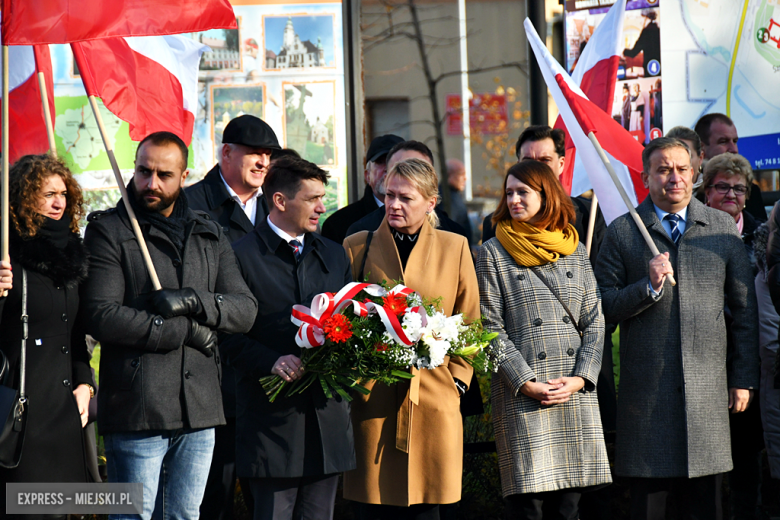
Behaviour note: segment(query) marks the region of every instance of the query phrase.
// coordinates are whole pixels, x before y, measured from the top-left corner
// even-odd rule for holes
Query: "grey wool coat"
[[[685,231],[676,246],[667,235],[649,197],[636,209],[660,252],[669,252],[677,285],[673,287],[666,282],[657,301],[648,292],[648,263],[653,256],[630,215],[619,216],[610,226],[601,248],[595,272],[602,295],[602,305],[607,322],[620,323],[620,350],[621,374],[617,405],[616,474],[630,477],[698,477],[732,470],[728,401],[728,387],[751,389],[758,387],[759,371],[756,298],[751,266],[732,217],[724,212],[706,207],[694,198],[689,202]],[[724,318],[724,299],[735,319],[732,326],[735,348],[727,367],[727,336]]]
[[[584,246],[580,244],[572,255],[562,257],[557,261],[536,268],[555,289],[585,330],[582,339],[559,301],[529,268],[519,265],[494,237],[482,246],[476,268],[480,291],[481,310],[485,329],[499,333],[492,346],[503,351],[497,373],[492,380],[492,408],[503,495],[543,492],[610,483],[611,475],[603,437],[597,397],[595,389],[601,365],[604,330],[599,291]],[[562,376],[581,376],[587,383],[564,404],[544,406],[537,400],[520,393],[520,387],[528,381],[544,382]]]

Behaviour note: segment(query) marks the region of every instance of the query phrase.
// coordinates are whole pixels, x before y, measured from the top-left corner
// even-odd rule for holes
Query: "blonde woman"
[[[433,370],[411,370],[415,376],[411,381],[390,385],[370,384],[371,395],[357,396],[352,406],[357,468],[344,475],[344,497],[359,502],[358,515],[360,520],[389,519],[439,519],[438,505],[458,502],[461,496],[463,434],[459,400],[472,378],[472,368],[461,359],[447,361]],[[377,231],[358,233],[347,238],[343,244],[353,265],[353,278],[376,283],[383,281],[400,281],[424,297],[441,299],[442,311],[448,315],[462,313],[470,319],[479,318],[479,296],[476,275],[465,237],[436,229],[437,219],[434,209],[438,199],[438,178],[431,164],[421,159],[410,158],[393,165],[385,180],[385,201],[386,215]]]

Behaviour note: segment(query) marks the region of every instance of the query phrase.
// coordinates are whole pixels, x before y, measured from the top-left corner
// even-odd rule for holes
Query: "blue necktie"
[[[293,250],[296,259],[297,261],[300,257],[302,250],[302,245],[297,239],[293,239],[288,243]]]
[[[671,233],[671,237],[674,243],[677,244],[682,234],[679,228],[679,223],[683,220],[679,215],[672,213],[665,215],[664,220],[668,221],[670,225]]]

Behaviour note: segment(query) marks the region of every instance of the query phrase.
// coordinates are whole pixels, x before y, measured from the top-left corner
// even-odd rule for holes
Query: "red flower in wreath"
[[[323,326],[327,338],[336,343],[345,342],[353,336],[351,323],[346,316],[339,314],[335,314],[325,320]]]
[[[400,294],[392,294],[392,293],[383,298],[383,307],[397,316],[401,316],[405,313],[407,306],[407,301],[406,297]]]
[[[388,350],[389,346],[387,344],[383,343],[378,343],[377,345],[376,343],[375,350],[378,352],[383,352],[387,350]]]

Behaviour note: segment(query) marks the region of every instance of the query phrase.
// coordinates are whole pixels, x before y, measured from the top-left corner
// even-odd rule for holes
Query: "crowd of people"
[[[649,194],[636,211],[661,254],[652,255],[634,220],[625,214],[607,226],[599,210],[589,230],[590,197],[568,197],[558,179],[566,161],[564,132],[544,126],[527,127],[516,142],[517,163],[507,170],[497,209],[483,221],[482,244],[473,257],[471,229],[462,199],[463,165],[451,160],[441,180],[427,145],[388,134],[373,139],[365,156],[365,195],[320,223],[329,173],[280,145],[271,127],[252,115],[237,116],[225,128],[217,165],[201,181],[186,187],[188,150],[178,135],[154,132],[139,143],[127,197],[118,206],[89,214],[83,240],[78,230],[84,216],[82,191],[64,162],[49,155],[25,156],[10,168],[10,260],[0,261],[0,349],[8,364],[3,384],[13,386],[27,376],[29,404],[23,452],[18,467],[0,469],[1,482],[98,482],[93,420],[104,440],[108,481],[143,483],[143,518],[230,519],[238,487],[254,520],[331,520],[340,479],[358,520],[439,520],[461,498],[464,417],[484,413],[473,366],[457,357],[432,370],[411,368],[412,379],[391,385],[369,382],[370,394],[356,394],[352,403],[313,384],[300,393],[270,402],[258,380],[272,374],[292,383],[304,374],[290,309],[354,281],[399,281],[426,298],[439,298],[443,313],[477,319],[498,336],[491,344],[495,364],[490,399],[506,519],[602,519],[613,477],[624,479],[630,489],[631,519],[666,519],[668,499],[673,494],[684,518],[722,519],[722,477],[729,474],[731,518],[758,518],[761,453],[766,446],[772,476],[780,479],[780,371],[777,354],[780,300],[780,210],[768,217],[749,163],[738,152],[736,127],[724,114],[709,114],[692,129],[678,127],[644,147],[642,179]],[[611,332],[620,327],[620,387],[615,393]],[[90,367],[91,345],[100,342],[100,387]],[[440,205],[443,182],[453,191],[452,219]],[[614,461],[607,456],[605,433],[616,432]],[[23,344],[23,308],[29,317],[29,339]],[[146,244],[135,239],[133,213]]]

